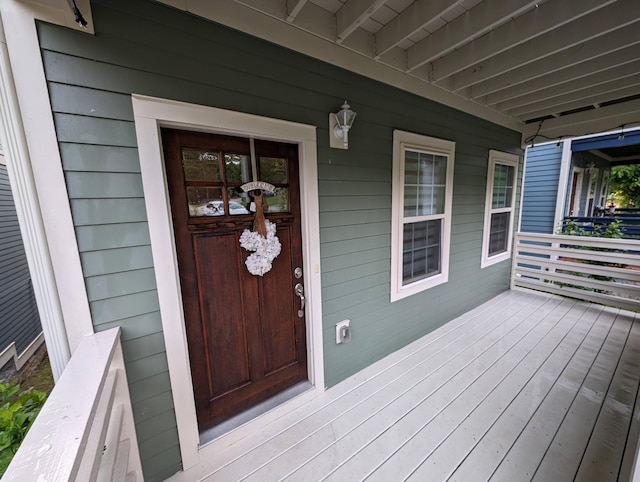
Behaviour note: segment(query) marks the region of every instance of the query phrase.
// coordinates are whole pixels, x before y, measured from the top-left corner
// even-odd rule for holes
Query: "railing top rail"
[[[120,338],[120,328],[115,328],[85,337],[77,348],[6,472],[3,481],[48,480],[73,480],[78,469],[81,454],[89,432],[91,420],[115,350]]]
[[[615,246],[618,250],[625,246],[630,246],[630,249],[640,249],[640,240],[627,238],[610,238],[587,236],[564,235],[556,234],[532,233],[519,232],[515,235],[518,240],[525,238],[555,243],[578,244],[593,246],[600,246],[604,247],[611,246]]]

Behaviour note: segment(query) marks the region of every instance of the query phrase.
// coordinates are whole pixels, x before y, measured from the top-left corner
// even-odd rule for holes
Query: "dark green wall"
[[[132,93],[161,97],[309,124],[317,126],[326,383],[330,386],[509,287],[509,262],[480,270],[484,200],[489,148],[519,153],[520,134],[441,105],[170,8],[142,0],[104,0],[92,2],[95,36],[45,24],[39,24],[42,51],[94,323],[97,330],[122,325],[126,362],[146,480],[161,480],[181,467],[156,291],[130,99]],[[450,281],[419,295],[389,304],[390,268],[392,133],[395,128],[456,141]],[[328,149],[328,113],[337,110],[346,98],[358,115],[348,151]],[[334,345],[334,323],[346,318],[352,319],[353,341],[347,345]]]

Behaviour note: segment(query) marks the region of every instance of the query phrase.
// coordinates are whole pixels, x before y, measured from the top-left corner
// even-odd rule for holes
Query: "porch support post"
[[[2,126],[0,130],[5,152],[21,230],[54,378],[58,379],[70,357],[71,353],[85,335],[93,333],[89,308],[62,167],[39,47],[33,11],[17,0],[1,0],[0,5],[0,118]]]
[[[567,192],[572,159],[571,140],[562,140],[562,155],[560,167],[556,205],[556,208],[554,218],[554,229],[559,226],[563,219],[565,214],[565,205],[567,196]]]

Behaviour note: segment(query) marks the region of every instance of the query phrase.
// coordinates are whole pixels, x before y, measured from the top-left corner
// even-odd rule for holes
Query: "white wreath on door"
[[[266,238],[256,231],[250,231],[246,228],[240,237],[240,244],[242,248],[253,252],[247,259],[245,263],[249,272],[254,275],[262,276],[272,269],[272,262],[281,253],[281,244],[276,234],[276,225],[268,220],[264,220],[267,232]]]

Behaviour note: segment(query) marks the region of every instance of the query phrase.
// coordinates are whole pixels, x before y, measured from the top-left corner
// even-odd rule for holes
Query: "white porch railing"
[[[142,480],[142,472],[120,342],[120,328],[116,328],[86,337],[76,350],[3,477],[3,482],[16,481],[76,481],[80,482],[97,481],[107,481],[130,482]]]
[[[640,240],[620,239],[526,233],[516,233],[515,240],[512,287],[522,287],[636,311],[640,311]]]

